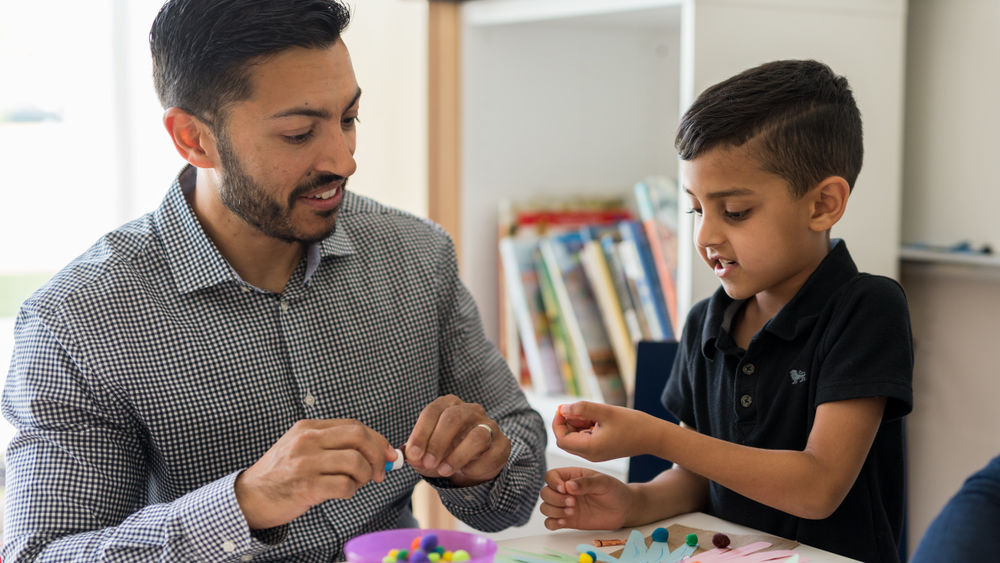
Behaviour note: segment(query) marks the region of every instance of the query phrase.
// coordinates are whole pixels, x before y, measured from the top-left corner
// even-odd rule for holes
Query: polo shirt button
[[[748,408],[751,406],[752,402],[753,401],[751,396],[747,394],[741,397],[740,402],[741,400],[741,404],[744,408]]]
[[[280,308],[282,312],[287,312],[289,308],[289,305],[285,302],[281,302],[280,304]]]
[[[241,289],[244,293],[248,293],[252,290],[249,287],[244,285],[244,286],[241,287]]]
[[[755,365],[751,363],[746,363],[748,364],[743,365],[742,370],[743,373],[747,375],[752,375],[755,371]]]
[[[240,560],[244,562],[248,562],[252,560],[253,558],[253,556],[248,554],[241,556]]]
[[[310,407],[315,405],[316,400],[314,396],[310,393],[307,393],[304,398],[304,403]]]
[[[474,496],[470,494],[467,494],[464,496],[465,500],[471,501],[474,500],[475,497]]]
[[[221,548],[227,553],[232,553],[237,548],[234,542],[230,540],[226,540],[221,544]]]

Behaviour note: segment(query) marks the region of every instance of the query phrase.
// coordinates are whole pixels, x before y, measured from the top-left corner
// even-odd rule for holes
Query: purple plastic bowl
[[[405,528],[379,531],[358,536],[346,542],[345,551],[347,561],[353,563],[380,563],[391,549],[409,549],[414,538],[431,533],[437,535],[439,544],[449,551],[466,550],[470,556],[469,563],[493,563],[497,548],[497,544],[487,537],[475,534],[451,530]]]

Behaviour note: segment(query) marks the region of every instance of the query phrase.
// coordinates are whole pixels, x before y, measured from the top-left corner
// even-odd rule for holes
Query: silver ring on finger
[[[490,425],[484,423],[480,423],[475,426],[485,429],[489,434],[489,441],[487,447],[491,446],[494,438],[494,431]]]

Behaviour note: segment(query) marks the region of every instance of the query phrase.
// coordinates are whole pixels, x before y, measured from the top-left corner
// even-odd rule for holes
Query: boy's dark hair
[[[169,0],[163,5],[155,19],[150,32],[150,39],[155,87],[163,108],[179,107],[218,128],[225,119],[224,110],[227,105],[252,96],[249,68],[262,58],[293,47],[327,48],[337,40],[349,22],[350,11],[337,0]]]
[[[862,165],[863,146],[861,117],[846,78],[837,75],[826,65],[813,60],[783,60],[767,63],[744,71],[705,90],[682,117],[675,141],[680,157],[687,161],[717,146],[741,146],[749,142],[750,154],[761,163],[764,169],[785,179],[796,197],[800,197],[824,178],[834,175],[843,177],[852,189]]]

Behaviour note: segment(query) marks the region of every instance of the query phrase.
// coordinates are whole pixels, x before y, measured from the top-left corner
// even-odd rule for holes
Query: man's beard
[[[283,207],[264,190],[262,186],[247,173],[225,135],[217,135],[217,146],[224,172],[219,190],[221,201],[230,210],[246,222],[268,236],[289,242],[313,243],[323,240],[333,232],[336,223],[331,222],[329,228],[318,235],[306,236],[296,230],[291,220],[291,210],[298,197],[323,185],[342,179],[342,177],[334,174],[321,174],[307,183],[298,185],[289,196],[287,207]],[[340,207],[339,203],[336,208],[321,214],[325,217],[335,216]],[[346,188],[346,178],[343,184]]]

